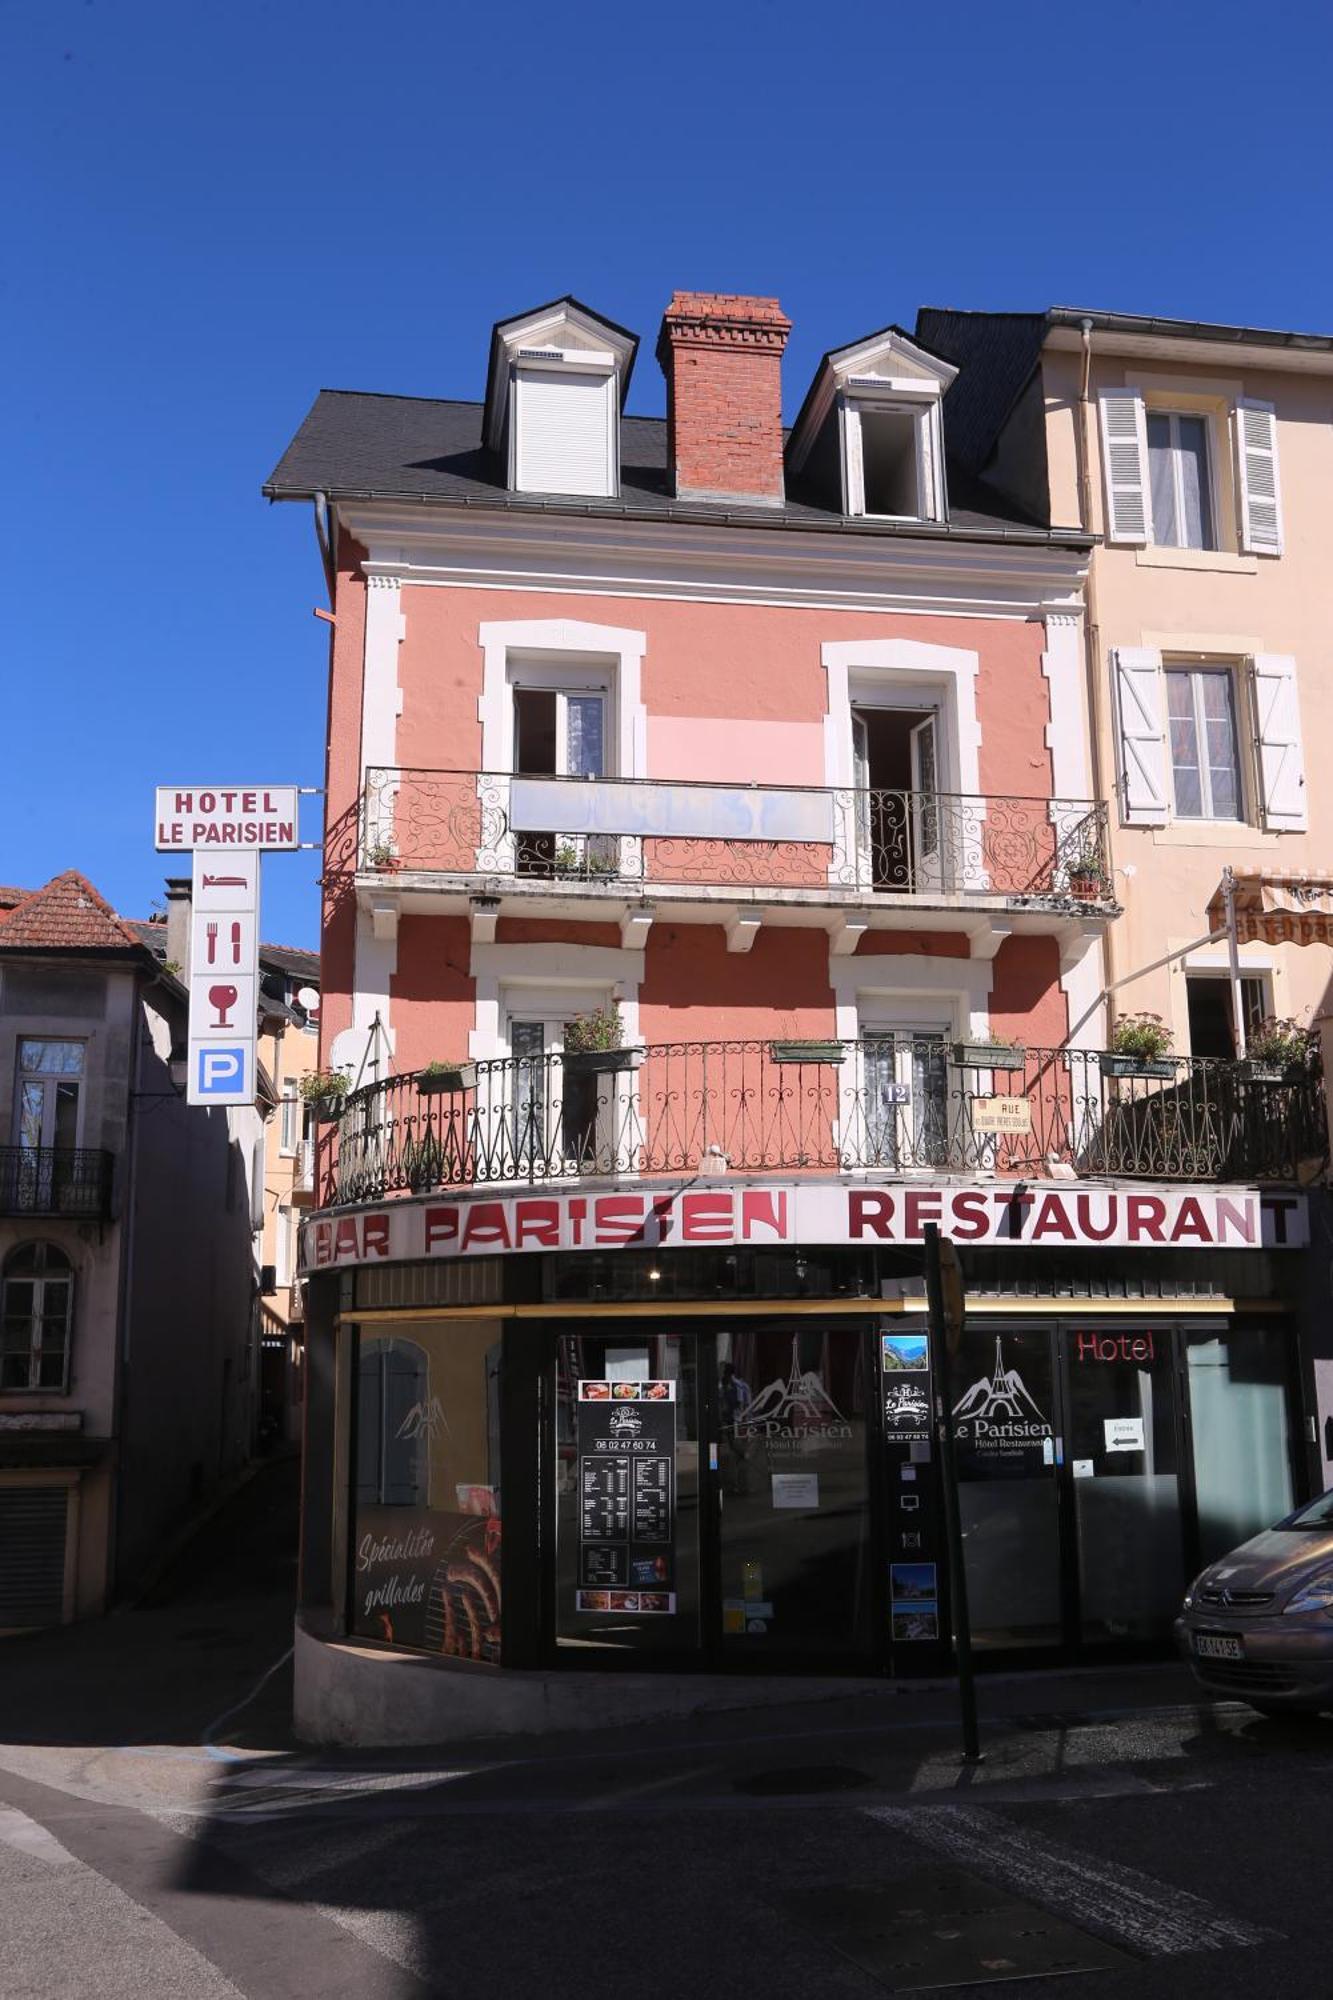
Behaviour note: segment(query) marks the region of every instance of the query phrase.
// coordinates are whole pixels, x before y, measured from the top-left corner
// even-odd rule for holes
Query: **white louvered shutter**
[[[1255,655],[1253,665],[1257,741],[1264,825],[1269,831],[1304,831],[1309,826],[1295,658],[1281,655]]]
[[[1252,554],[1281,555],[1283,542],[1275,408],[1272,404],[1243,398],[1236,407],[1236,440],[1240,509],[1240,536],[1242,548]]]
[[[516,385],[516,484],[519,490],[538,493],[608,496],[613,490],[611,475],[611,427],[613,420],[614,383],[602,374],[520,368]]]
[[[1099,411],[1106,499],[1107,537],[1109,542],[1148,544],[1152,539],[1145,410],[1142,396],[1131,388],[1112,388],[1099,391]]]
[[[1122,817],[1126,824],[1163,825],[1169,817],[1166,750],[1163,726],[1161,652],[1145,648],[1120,648],[1113,653],[1118,729]]]

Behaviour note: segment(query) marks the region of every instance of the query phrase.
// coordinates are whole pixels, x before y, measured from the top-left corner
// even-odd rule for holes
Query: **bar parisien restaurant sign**
[[[360,1264],[524,1252],[726,1246],[835,1245],[839,1246],[906,1245],[921,1242],[928,1222],[959,1243],[1021,1246],[1227,1248],[1303,1248],[1309,1240],[1305,1198],[1240,1187],[1183,1189],[1145,1186],[1134,1190],[1017,1184],[875,1187],[788,1183],[586,1193],[551,1191],[406,1199],[314,1218],[302,1230],[302,1269],[311,1272]]]

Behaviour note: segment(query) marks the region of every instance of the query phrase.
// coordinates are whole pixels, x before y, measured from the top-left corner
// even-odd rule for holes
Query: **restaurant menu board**
[[[676,1608],[674,1565],[676,1481],[675,1382],[659,1380],[590,1380],[577,1381],[579,1560],[576,1611],[590,1613],[672,1614]]]

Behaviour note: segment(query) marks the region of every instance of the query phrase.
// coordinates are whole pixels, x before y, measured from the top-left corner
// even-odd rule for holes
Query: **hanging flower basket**
[[[643,1062],[646,1050],[641,1046],[604,1049],[566,1050],[561,1059],[565,1071],[574,1075],[623,1072],[637,1070]]]

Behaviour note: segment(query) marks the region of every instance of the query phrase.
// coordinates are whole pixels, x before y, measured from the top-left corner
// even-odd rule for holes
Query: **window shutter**
[[[1305,778],[1295,658],[1279,655],[1255,655],[1253,669],[1258,755],[1264,825],[1270,831],[1305,831],[1308,825]]]
[[[1109,542],[1148,544],[1152,539],[1150,511],[1148,501],[1148,467],[1145,411],[1142,396],[1134,389],[1118,388],[1099,391],[1100,420],[1107,516],[1107,538]]]
[[[1122,817],[1126,824],[1163,825],[1169,817],[1165,744],[1163,731],[1161,653],[1153,648],[1120,648],[1113,653],[1118,725]]]
[[[516,487],[525,492],[603,496],[611,495],[611,435],[614,383],[602,374],[520,369],[517,378]]]
[[[843,448],[843,485],[844,513],[849,516],[861,515],[865,513],[862,438],[859,410],[843,401],[840,408],[840,414]]]
[[[1275,408],[1269,403],[1241,398],[1236,407],[1236,441],[1240,503],[1241,546],[1246,552],[1280,556],[1283,545]]]

